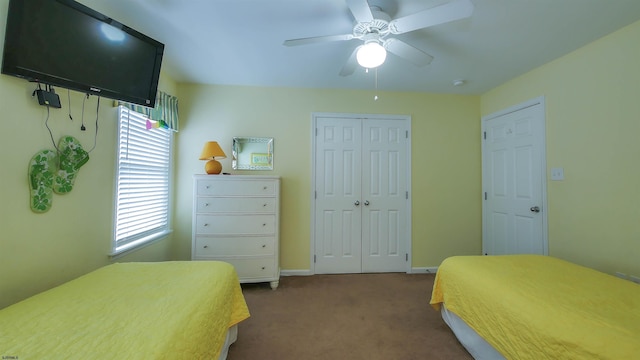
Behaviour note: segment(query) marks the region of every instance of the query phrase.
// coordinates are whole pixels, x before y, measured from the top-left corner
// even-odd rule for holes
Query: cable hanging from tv
[[[52,86],[44,83],[45,89],[42,88],[42,84],[38,82],[37,85],[37,89],[33,91],[32,96],[38,96],[38,100],[40,105],[46,106],[47,110],[47,113],[45,121],[45,125],[49,133],[52,144],[59,154],[60,151],[55,142],[52,131],[49,125],[50,111],[50,107],[61,108],[59,97]],[[95,124],[94,143],[92,147],[86,152],[88,153],[92,152],[97,146],[97,142],[100,102],[101,97],[97,96]],[[81,117],[81,124],[80,131],[87,131],[84,122],[84,116],[85,102],[92,95],[87,92],[83,99]],[[69,110],[68,115],[72,122],[73,118],[71,114],[71,95],[68,88],[68,102]],[[58,102],[55,101],[53,95],[54,95]],[[41,95],[43,94],[49,94],[47,95]]]

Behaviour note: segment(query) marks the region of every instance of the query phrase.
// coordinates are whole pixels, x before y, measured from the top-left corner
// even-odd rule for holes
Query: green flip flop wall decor
[[[29,165],[28,174],[30,189],[30,206],[32,210],[37,213],[43,213],[48,211],[52,205],[54,174],[57,168],[57,155],[55,151],[49,150],[41,150],[34,155],[30,161]]]
[[[63,136],[59,141],[58,145],[59,155],[59,161],[58,170],[56,171],[53,186],[53,191],[58,194],[64,194],[70,192],[73,188],[74,182],[80,167],[84,165],[89,159],[89,155],[82,147],[79,141],[75,138],[71,136]]]
[[[61,194],[65,194],[72,191],[75,179],[79,170],[89,159],[89,155],[82,147],[79,141],[75,138],[71,136],[63,136],[59,142],[57,150],[42,150],[36,153],[29,162],[28,176],[30,191],[30,206],[33,212],[40,213],[46,212],[51,208],[53,193]]]

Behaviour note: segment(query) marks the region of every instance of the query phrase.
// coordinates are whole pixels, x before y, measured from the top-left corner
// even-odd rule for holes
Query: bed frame
[[[437,272],[430,303],[436,310],[441,311],[444,320],[475,359],[640,359],[640,285],[553,257],[536,255],[504,255],[500,256],[456,256],[444,260]]]
[[[250,315],[235,270],[229,263],[212,261],[185,262],[121,263],[109,265],[57,287],[0,310],[0,354],[3,358],[38,359],[52,358],[67,359],[113,359],[117,358],[172,359],[225,359],[230,345],[237,339],[237,324]]]

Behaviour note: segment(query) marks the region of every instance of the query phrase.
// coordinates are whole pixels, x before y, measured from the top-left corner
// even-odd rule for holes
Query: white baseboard
[[[309,269],[301,269],[297,270],[281,270],[280,275],[283,276],[307,276],[314,275],[312,271]]]
[[[281,270],[280,275],[283,276],[310,276],[315,274],[309,269],[295,269],[293,270]],[[409,273],[414,274],[436,274],[438,267],[412,267]]]
[[[425,273],[430,274],[434,274],[437,272],[438,268],[439,267],[414,267],[412,268],[411,269],[411,273],[414,274],[423,274]]]

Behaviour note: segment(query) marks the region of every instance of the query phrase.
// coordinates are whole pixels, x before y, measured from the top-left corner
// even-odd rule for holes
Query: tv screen
[[[151,107],[155,105],[156,96],[164,47],[163,44],[75,1],[69,0],[10,0],[8,13],[1,73],[24,78],[28,80]]]

